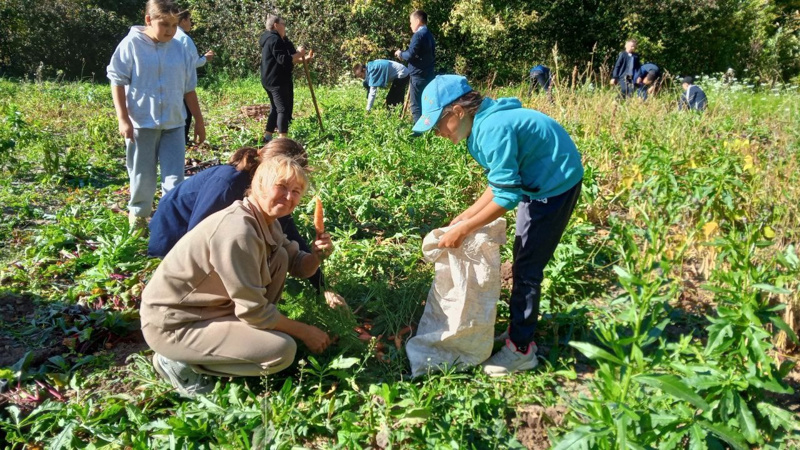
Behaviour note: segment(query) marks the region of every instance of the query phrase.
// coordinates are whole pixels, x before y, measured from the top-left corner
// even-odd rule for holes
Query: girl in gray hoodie
[[[126,164],[130,179],[129,223],[132,229],[145,229],[150,215],[157,182],[157,162],[161,167],[161,185],[163,195],[183,180],[186,141],[183,132],[186,115],[183,104],[184,100],[195,119],[195,141],[200,144],[205,138],[205,128],[196,93],[195,55],[190,55],[181,43],[174,39],[178,25],[179,7],[171,0],[148,0],[146,7],[145,26],[134,26],[116,49],[107,70],[119,126],[119,132],[126,140]]]

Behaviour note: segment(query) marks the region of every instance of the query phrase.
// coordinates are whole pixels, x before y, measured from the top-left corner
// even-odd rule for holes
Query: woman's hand
[[[323,352],[330,344],[330,339],[328,335],[318,328],[312,325],[306,325],[307,329],[299,337],[308,348],[314,353],[318,354]]]
[[[350,309],[344,298],[340,295],[332,291],[325,291],[324,294],[325,299],[328,306],[335,309],[337,308]]]
[[[440,248],[456,248],[460,247],[469,232],[468,228],[464,224],[458,225],[446,232],[440,239],[438,246]]]
[[[312,245],[312,253],[317,256],[320,260],[324,259],[332,253],[334,248],[329,233],[323,233],[318,235]]]

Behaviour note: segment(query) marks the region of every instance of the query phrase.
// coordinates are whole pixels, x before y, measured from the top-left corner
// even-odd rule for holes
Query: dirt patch
[[[51,357],[62,353],[68,349],[60,343],[63,338],[63,334],[54,330],[48,340],[54,345],[39,345],[28,335],[21,335],[13,332],[22,329],[32,322],[36,314],[36,300],[31,296],[3,291],[0,294],[0,367],[12,366],[24,356],[29,351],[33,352],[32,365],[38,365]]]
[[[516,429],[516,437],[526,448],[534,450],[543,450],[551,448],[551,444],[546,430],[551,427],[556,427],[561,425],[567,412],[567,408],[561,405],[550,407],[545,407],[538,405],[526,405],[518,408],[516,412],[516,417],[514,420],[514,425]]]
[[[128,363],[126,361],[129,356],[149,349],[148,345],[145,341],[143,336],[141,330],[136,330],[115,343],[110,345],[108,344],[105,346],[107,351],[114,354],[114,364],[117,366],[124,366]]]
[[[501,288],[510,290],[512,288],[513,282],[512,262],[505,262],[501,264],[500,272],[501,276]]]

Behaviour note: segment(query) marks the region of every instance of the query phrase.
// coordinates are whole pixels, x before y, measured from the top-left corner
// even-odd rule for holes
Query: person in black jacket
[[[638,42],[634,39],[629,39],[625,45],[625,51],[620,53],[613,69],[611,76],[611,85],[619,84],[621,97],[626,98],[634,94],[636,85],[642,84],[639,76],[640,65],[639,55],[635,52]]]
[[[264,142],[268,142],[276,130],[280,137],[284,138],[288,136],[288,129],[293,109],[293,85],[292,72],[295,63],[309,60],[314,57],[311,51],[307,56],[303,47],[296,48],[286,36],[286,22],[281,16],[270,15],[266,22],[266,31],[261,35],[259,42],[261,49],[261,82],[269,97],[271,106],[265,130]]]
[[[692,76],[685,76],[682,81],[682,86],[685,92],[679,99],[679,110],[685,109],[699,111],[704,111],[707,106],[707,97],[703,90],[698,86],[693,83],[694,81]]]
[[[433,79],[435,75],[435,40],[427,25],[427,14],[423,11],[417,10],[410,14],[410,26],[413,34],[410,45],[406,51],[395,50],[395,58],[407,61],[410,75],[410,107],[415,124],[421,115],[421,97],[424,89]]]

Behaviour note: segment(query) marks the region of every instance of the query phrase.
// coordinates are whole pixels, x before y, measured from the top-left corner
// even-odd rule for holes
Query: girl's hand
[[[214,58],[216,56],[214,51],[213,50],[209,50],[204,55],[207,61],[208,62],[210,63]]]
[[[313,59],[314,58],[314,54],[313,49],[310,49],[307,55],[304,57],[305,61],[309,61]]]
[[[449,226],[453,226],[462,221],[469,219],[469,215],[468,217],[465,212],[464,212],[455,217],[449,224]]]
[[[196,118],[195,122],[194,133],[194,142],[198,145],[202,144],[205,140],[206,136],[204,121],[202,118]]]
[[[134,129],[130,120],[130,118],[126,117],[118,120],[119,132],[121,136],[132,141],[134,137]]]
[[[296,52],[301,58],[305,56],[305,50],[303,46],[301,46],[296,48]]]
[[[312,248],[312,253],[314,254],[321,260],[323,259],[332,253],[334,248],[329,233],[323,233],[318,235],[313,243]]]
[[[466,237],[468,233],[467,227],[463,226],[456,226],[450,230],[445,233],[440,239],[438,246],[440,248],[456,248],[460,247]]]
[[[306,325],[307,328],[300,337],[304,344],[314,353],[318,354],[323,352],[330,344],[330,339],[328,335],[317,327],[310,325]]]
[[[337,294],[332,291],[325,291],[324,295],[326,302],[329,307],[334,309],[338,308],[349,309],[349,307],[344,299],[341,295]]]

